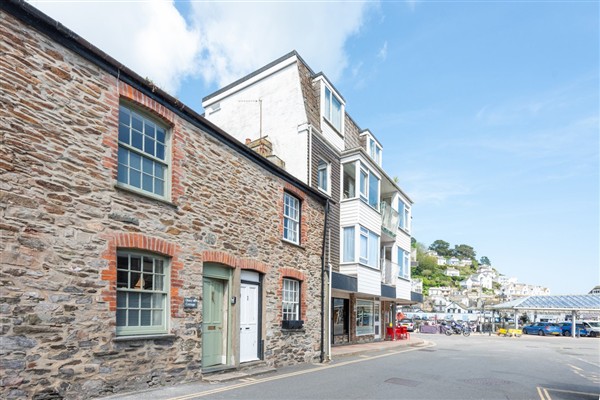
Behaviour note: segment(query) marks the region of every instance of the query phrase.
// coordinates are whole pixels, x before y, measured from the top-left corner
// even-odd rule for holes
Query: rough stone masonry
[[[0,159],[1,267],[0,276],[0,398],[87,398],[202,378],[202,335],[197,328],[202,321],[202,307],[186,311],[182,305],[184,297],[202,298],[203,263],[214,262],[238,272],[243,269],[257,271],[262,277],[262,335],[265,364],[273,366],[312,361],[319,357],[321,297],[321,242],[324,218],[323,201],[293,180],[276,173],[179,115],[159,91],[152,93],[153,86],[137,82],[137,88],[64,46],[81,42],[35,16],[24,23],[13,14],[33,7],[9,0],[0,11],[0,115],[1,137]],[[122,248],[143,250],[170,258],[171,276],[168,334],[119,340],[115,330],[115,252]],[[170,201],[161,201],[116,187],[119,103],[126,101],[163,121],[171,129]],[[292,332],[281,329],[282,280],[285,276],[301,280],[303,329]],[[282,240],[283,191],[301,198],[301,245],[292,245]],[[232,334],[231,353],[226,364],[239,368],[237,337]],[[116,68],[114,60],[105,61]]]

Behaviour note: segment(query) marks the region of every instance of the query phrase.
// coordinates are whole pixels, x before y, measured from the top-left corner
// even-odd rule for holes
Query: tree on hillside
[[[452,256],[452,252],[449,247],[451,246],[448,242],[441,240],[435,240],[429,247],[430,250],[434,251],[439,255],[445,257],[447,257]]]
[[[485,265],[491,266],[491,263],[488,257],[486,256],[482,256],[480,259],[480,264]]]
[[[476,255],[474,248],[465,244],[461,244],[459,245],[455,245],[455,247],[453,251],[453,255],[459,258],[464,259],[475,259]]]

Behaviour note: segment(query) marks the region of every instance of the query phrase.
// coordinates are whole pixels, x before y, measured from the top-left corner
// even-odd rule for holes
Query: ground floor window
[[[333,308],[332,312],[333,326],[333,335],[337,336],[348,335],[348,320],[349,300],[340,298],[333,298]]]
[[[373,301],[367,300],[357,300],[357,308],[356,327],[356,331],[357,335],[361,335],[374,334],[374,305]]]
[[[284,278],[283,281],[283,293],[282,312],[283,320],[285,321],[289,320],[293,321],[300,320],[300,282],[296,280]]]
[[[116,328],[117,335],[134,335],[167,333],[168,301],[168,260],[159,256],[135,252],[119,251],[117,255],[117,293]]]

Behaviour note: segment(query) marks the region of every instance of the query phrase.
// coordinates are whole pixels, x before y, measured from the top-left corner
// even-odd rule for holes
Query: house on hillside
[[[315,73],[297,52],[293,51],[279,59],[203,98],[203,105],[208,119],[240,140],[260,141],[267,137],[274,153],[285,161],[285,170],[309,186],[321,192],[332,200],[328,220],[325,261],[331,267],[332,337],[334,344],[369,342],[383,338],[383,326],[395,320],[394,311],[398,305],[408,305],[419,301],[419,295],[411,291],[410,269],[412,201],[382,167],[385,147],[371,130],[361,128],[346,111],[346,100],[324,73]]]
[[[25,2],[6,0],[0,3],[0,33],[4,55],[0,59],[3,113],[2,169],[2,278],[10,283],[2,288],[2,375],[0,398],[89,398],[200,379],[208,374],[253,365],[276,366],[319,361],[327,358],[322,310],[327,304],[322,265],[324,235],[333,235],[339,227],[324,230],[329,196],[278,167],[140,76]],[[362,326],[373,326],[374,295],[357,301]],[[388,298],[409,297],[410,290],[399,284]],[[396,232],[403,250],[411,242],[405,230]],[[380,269],[366,282],[380,290]],[[393,198],[408,205],[410,201],[397,189]],[[356,228],[356,250],[363,239],[362,228]],[[368,248],[368,260],[380,250],[373,245]],[[383,185],[386,196],[396,187]],[[398,279],[408,282],[409,274]]]
[[[448,276],[453,277],[460,276],[460,273],[458,269],[452,267],[448,267],[444,272],[445,275]]]

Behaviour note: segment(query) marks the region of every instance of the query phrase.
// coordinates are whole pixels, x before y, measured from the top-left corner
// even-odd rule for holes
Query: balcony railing
[[[386,259],[381,259],[381,264],[382,282],[387,285],[396,286],[400,269],[399,265]]]
[[[393,209],[389,203],[383,201],[380,203],[382,222],[382,230],[387,234],[392,237],[396,237],[396,233],[398,228],[399,219],[399,215],[397,211]]]

